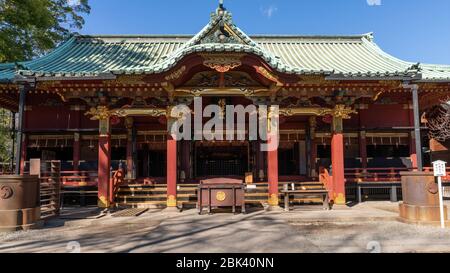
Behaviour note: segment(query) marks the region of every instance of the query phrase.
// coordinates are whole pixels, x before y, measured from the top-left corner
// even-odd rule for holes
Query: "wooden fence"
[[[61,200],[61,186],[60,171],[61,165],[60,161],[49,161],[42,164],[39,163],[40,167],[39,175],[40,183],[40,187],[41,219],[47,219],[53,217],[59,216],[60,212]]]

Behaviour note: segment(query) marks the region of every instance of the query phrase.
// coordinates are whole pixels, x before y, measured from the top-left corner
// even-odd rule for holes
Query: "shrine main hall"
[[[13,165],[17,174],[28,174],[32,159],[61,162],[61,175],[66,177],[63,187],[91,187],[98,191],[97,199],[99,207],[153,205],[172,207],[195,201],[196,195],[191,189],[207,178],[235,178],[257,186],[255,192],[246,195],[246,201],[275,207],[282,203],[281,190],[292,185],[306,189],[318,187],[326,188],[334,205],[347,204],[351,183],[396,179],[401,170],[421,170],[429,166],[434,152],[446,150],[446,144],[429,138],[423,121],[427,111],[440,104],[450,93],[450,66],[407,62],[391,56],[377,46],[372,33],[350,36],[324,36],[248,35],[235,25],[231,13],[221,5],[211,16],[208,24],[195,35],[90,36],[75,35],[47,55],[28,61],[0,64],[0,106],[15,113],[16,151]],[[245,135],[245,140],[176,140],[167,128],[180,117],[170,113],[174,106],[185,105],[193,110],[196,97],[204,106],[268,106],[268,119],[273,118],[272,106],[278,106],[279,132],[277,149],[262,151],[261,146],[266,140],[248,138],[249,117],[245,131],[231,133]],[[262,130],[272,130],[270,125]]]

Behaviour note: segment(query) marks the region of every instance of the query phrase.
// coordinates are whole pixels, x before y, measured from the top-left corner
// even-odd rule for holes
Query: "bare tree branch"
[[[447,102],[450,100],[447,100],[439,105],[433,107],[426,112],[425,117],[425,122],[429,130],[429,138],[432,139],[443,142],[450,139],[450,104]]]

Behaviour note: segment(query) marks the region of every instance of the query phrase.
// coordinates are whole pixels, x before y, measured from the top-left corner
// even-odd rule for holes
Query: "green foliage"
[[[45,53],[52,49],[70,36],[72,32],[82,28],[85,22],[82,15],[90,13],[90,7],[87,0],[0,0],[0,62],[13,62],[27,60]]]
[[[7,62],[16,62],[33,59],[34,57],[42,55],[53,49],[60,43],[65,40],[75,31],[81,29],[85,22],[82,16],[90,12],[90,7],[87,0],[0,0],[0,63]],[[0,108],[0,173],[2,170],[2,163],[9,163],[11,160],[12,143],[11,138],[11,119],[10,112]]]
[[[11,128],[12,121],[11,119],[11,115],[9,111],[4,109],[0,109],[0,172],[1,172],[4,166],[1,166],[5,163],[9,163],[11,160],[12,143],[11,138],[12,131]]]

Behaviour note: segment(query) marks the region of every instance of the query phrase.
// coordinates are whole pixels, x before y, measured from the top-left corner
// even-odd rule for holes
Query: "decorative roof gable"
[[[239,44],[253,46],[257,46],[257,44],[248,36],[245,33],[235,26],[232,19],[232,14],[223,7],[219,7],[216,11],[211,14],[211,18],[209,24],[201,31],[190,40],[187,44],[187,46],[191,46],[199,44],[209,44],[213,43],[226,44]]]

